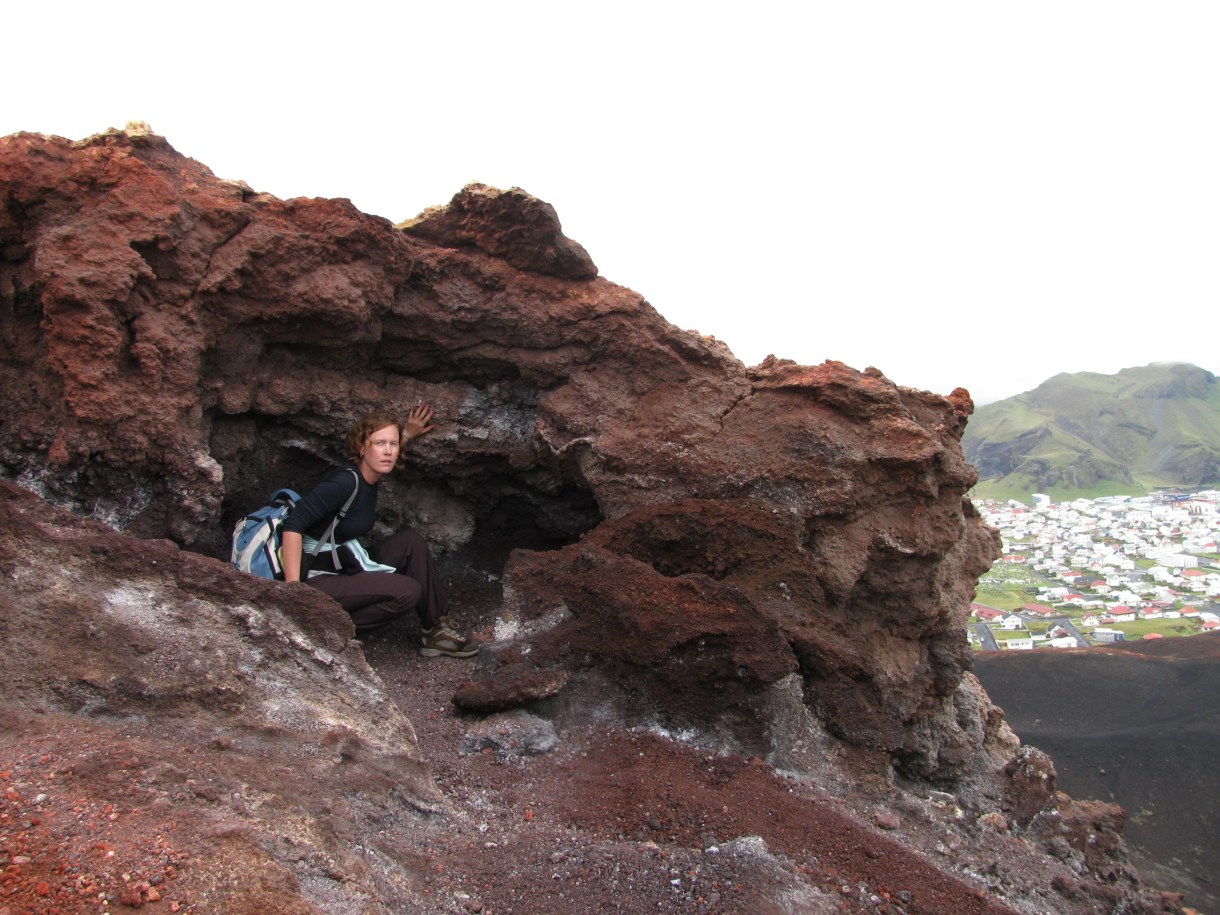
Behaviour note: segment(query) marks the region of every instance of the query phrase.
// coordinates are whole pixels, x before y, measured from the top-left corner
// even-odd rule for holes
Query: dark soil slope
[[[1186,902],[1208,913],[1220,912],[1220,794],[1215,785],[1220,760],[1220,635],[1201,636],[1133,644],[1125,648],[1064,652],[1031,652],[979,657],[976,673],[1023,741],[1050,753],[1056,761],[1060,787],[1073,796],[1111,800],[1124,806],[1128,817],[1126,834],[1141,871],[1158,885],[1186,893]]]

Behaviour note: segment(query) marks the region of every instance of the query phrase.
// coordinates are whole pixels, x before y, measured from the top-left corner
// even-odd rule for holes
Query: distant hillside
[[[1114,375],[1082,373],[1056,375],[1032,391],[979,408],[970,421],[963,440],[966,456],[980,471],[979,495],[1028,499],[1031,492],[1044,492],[1059,498],[1137,492],[1158,487],[1186,487],[1214,485],[1220,482],[1220,385],[1213,373],[1189,364],[1156,364],[1122,370]]]

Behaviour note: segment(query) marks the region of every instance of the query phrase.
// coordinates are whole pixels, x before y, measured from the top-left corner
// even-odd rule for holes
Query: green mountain
[[[962,439],[967,458],[979,469],[980,481],[975,496],[1027,499],[1032,492],[1044,492],[1057,499],[1141,492],[1160,487],[1220,486],[1220,387],[1214,374],[1190,364],[1155,364],[1107,375],[1092,373],[1059,374],[1029,392],[978,408]]]

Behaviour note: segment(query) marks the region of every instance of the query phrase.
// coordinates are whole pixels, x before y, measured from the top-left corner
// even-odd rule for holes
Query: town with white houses
[[[1220,491],[1209,490],[1190,494],[1160,494],[1138,497],[1116,496],[1056,503],[1047,496],[1035,493],[1032,506],[1020,502],[974,501],[986,523],[1000,530],[1004,554],[981,580],[967,633],[976,649],[993,651],[1083,647],[1120,641],[1192,635],[1220,628]]]

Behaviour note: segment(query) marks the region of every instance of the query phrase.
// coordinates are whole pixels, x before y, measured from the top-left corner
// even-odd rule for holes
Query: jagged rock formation
[[[50,500],[143,538],[166,538],[203,555],[222,556],[233,518],[282,484],[304,488],[334,459],[346,425],[369,409],[433,403],[442,426],[417,444],[406,479],[383,484],[383,525],[414,524],[458,561],[503,573],[506,601],[476,680],[458,699],[484,711],[531,702],[562,727],[595,709],[620,723],[692,730],[702,740],[798,772],[824,771],[826,746],[840,747],[871,780],[945,787],[1023,830],[1058,806],[1049,767],[1019,745],[973,679],[962,627],[975,580],[998,554],[998,541],[964,496],[976,478],[959,445],[972,404],[963,390],[947,398],[895,386],[876,370],[859,373],[835,362],[807,368],[773,358],[748,370],[719,344],[667,324],[638,294],[600,278],[584,249],[563,236],[553,209],[523,193],[470,185],[447,206],[396,228],[339,200],[279,200],[216,177],[151,133],[112,131],[79,143],[23,133],[0,142],[0,417],[0,469]],[[38,693],[48,707],[79,712],[66,687]],[[426,807],[432,790],[421,780],[410,801]],[[1132,881],[1121,867],[1105,879]]]
[[[590,638],[622,643],[632,617],[669,618],[664,643],[621,647],[642,659],[637,675],[704,640],[704,652],[728,652],[716,674],[752,696],[799,668],[818,712],[850,741],[901,755],[916,772],[960,775],[960,728],[944,710],[968,662],[959,627],[973,581],[993,560],[997,542],[962,497],[975,478],[957,446],[970,403],[897,388],[877,372],[862,375],[834,363],[810,369],[773,360],[749,372],[720,347],[667,325],[637,294],[597,278],[546,208],[520,193],[467,188],[447,211],[396,229],[339,201],[274,200],[215,179],[156,137],[111,134],[77,146],[26,136],[6,148],[5,297],[8,306],[4,460],[10,473],[141,536],[166,537],[213,554],[222,550],[227,507],[256,505],[277,482],[306,486],[354,416],[376,406],[434,402],[445,427],[414,456],[417,475],[395,503],[430,512],[434,538],[495,556],[516,548],[561,546],[612,518],[614,524],[578,549],[523,558],[508,579],[522,600],[527,562],[591,594],[582,624],[614,627]],[[611,617],[619,579],[656,594],[702,589],[710,618],[674,616],[679,594],[646,608],[636,600]],[[556,261],[563,277],[520,271],[487,250],[536,269]],[[730,659],[757,641],[758,666]],[[714,619],[740,605],[731,631]]]

